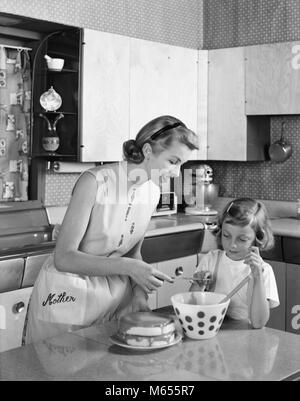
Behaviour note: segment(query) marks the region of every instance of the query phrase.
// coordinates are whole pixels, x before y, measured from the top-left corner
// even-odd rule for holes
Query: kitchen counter
[[[201,381],[205,380],[248,381],[277,381],[285,378],[300,371],[300,336],[268,328],[257,330],[249,328],[248,323],[225,319],[219,332],[213,339],[205,340],[191,340],[185,337],[180,343],[168,348],[150,351],[141,351],[122,348],[111,343],[109,337],[116,332],[116,321],[70,333],[63,334],[40,342],[4,352],[0,354],[0,380],[17,381],[65,380],[132,381],[140,380],[145,381]],[[169,314],[172,309],[167,307]]]
[[[152,217],[150,223],[146,232],[145,237],[149,237],[173,233],[180,232],[202,229],[204,228],[203,219],[199,216],[194,216],[188,215],[184,213],[177,213],[177,214],[166,216],[158,216]]]

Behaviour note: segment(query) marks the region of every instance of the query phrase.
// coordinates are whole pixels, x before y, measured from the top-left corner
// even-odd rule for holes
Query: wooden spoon
[[[227,301],[236,293],[250,280],[251,276],[252,273],[249,273],[233,290],[222,299],[219,303],[223,303]]]

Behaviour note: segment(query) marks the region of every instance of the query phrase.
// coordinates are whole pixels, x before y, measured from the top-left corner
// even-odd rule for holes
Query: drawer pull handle
[[[25,306],[24,302],[20,302],[16,303],[13,307],[13,313],[18,314],[22,312],[25,308]]]

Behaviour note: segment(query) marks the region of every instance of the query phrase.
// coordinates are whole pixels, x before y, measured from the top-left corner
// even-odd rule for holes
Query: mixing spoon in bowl
[[[236,293],[250,280],[251,276],[252,273],[249,273],[233,290],[222,299],[219,303],[223,303],[227,301]]]

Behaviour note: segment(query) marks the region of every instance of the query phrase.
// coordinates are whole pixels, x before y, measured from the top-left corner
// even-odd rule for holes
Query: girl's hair
[[[144,161],[144,155],[142,149],[144,144],[149,143],[151,146],[154,153],[159,153],[168,148],[172,145],[174,140],[186,145],[190,150],[198,149],[198,140],[197,136],[194,132],[187,128],[185,124],[177,118],[168,115],[155,118],[142,127],[138,133],[135,140],[129,140],[123,143],[123,152],[125,160],[132,163],[139,164]]]
[[[220,243],[222,228],[224,221],[229,224],[241,226],[250,225],[254,231],[256,236],[254,245],[261,249],[266,250],[272,248],[274,245],[274,237],[270,226],[267,209],[264,204],[251,198],[238,198],[228,203],[225,207],[222,215],[219,220],[219,226],[218,231],[215,233]]]

